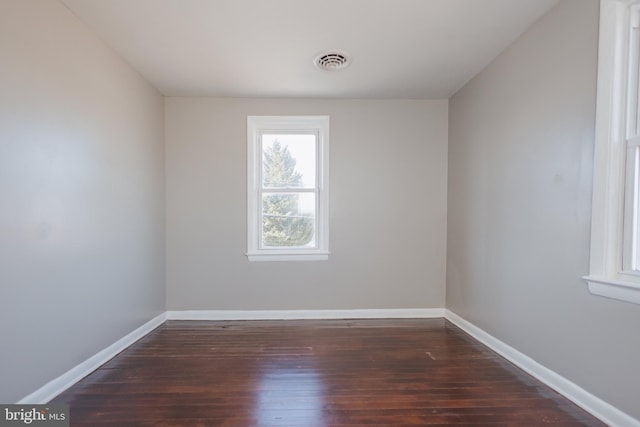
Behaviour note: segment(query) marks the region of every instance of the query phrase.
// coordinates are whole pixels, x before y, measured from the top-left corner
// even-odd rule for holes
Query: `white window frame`
[[[329,253],[329,116],[247,116],[247,181],[248,185],[247,196],[247,256],[250,261],[317,261],[328,260]],[[261,247],[260,243],[262,219],[262,208],[261,197],[262,185],[261,174],[262,160],[261,137],[262,133],[313,133],[317,134],[316,161],[316,186],[314,191],[316,195],[316,245],[312,248],[283,248]]]
[[[637,214],[637,184],[634,180],[634,171],[637,167],[631,157],[627,155],[638,140],[636,126],[638,106],[637,69],[639,55],[637,42],[631,42],[631,27],[640,23],[640,0],[601,0],[595,142],[590,264],[589,275],[584,277],[592,294],[629,302],[640,304],[640,270],[630,260],[634,258],[634,241],[638,235],[633,219]]]

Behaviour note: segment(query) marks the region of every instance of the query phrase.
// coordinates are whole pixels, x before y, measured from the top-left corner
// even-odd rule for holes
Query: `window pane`
[[[631,36],[629,50],[630,78],[629,83],[629,111],[628,115],[630,122],[628,126],[630,130],[630,136],[640,136],[640,66],[639,62],[640,60],[638,51],[640,47],[640,10],[637,5],[632,7],[631,30]]]
[[[315,247],[315,220],[316,216],[315,193],[263,193],[262,202],[262,247]]]
[[[316,188],[316,134],[262,134],[262,174],[263,188]]]
[[[639,242],[640,220],[639,210],[640,206],[640,147],[636,146],[633,152],[633,180],[631,184],[633,188],[633,206],[632,219],[633,223],[632,236],[632,257],[633,261],[631,268],[633,270],[638,271],[640,266],[640,251],[638,247]]]
[[[629,98],[628,107],[629,107],[628,118],[629,122],[627,126],[629,137],[640,136],[640,110],[639,106],[640,92],[640,68],[639,63],[640,59],[637,51],[640,46],[640,32],[638,28],[634,27],[631,32],[630,51],[629,64],[630,62],[629,77],[629,85],[628,94]]]

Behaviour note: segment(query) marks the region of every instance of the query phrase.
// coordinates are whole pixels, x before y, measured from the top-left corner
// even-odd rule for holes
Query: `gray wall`
[[[598,1],[564,0],[450,100],[447,291],[447,307],[462,317],[636,418],[640,418],[640,372],[638,368],[640,311],[639,306],[590,295],[580,277],[588,273],[597,51]]]
[[[15,402],[112,343],[164,310],[164,293],[163,98],[102,43],[57,0],[1,0],[0,9],[0,402]]]
[[[444,306],[446,223],[447,101],[230,99],[194,98],[168,98],[166,102],[167,276],[167,306],[169,310],[222,309],[252,310],[257,309],[343,309],[440,308]],[[330,259],[325,262],[288,262],[248,263],[246,255],[246,115],[306,115],[329,115],[331,119],[330,176]]]

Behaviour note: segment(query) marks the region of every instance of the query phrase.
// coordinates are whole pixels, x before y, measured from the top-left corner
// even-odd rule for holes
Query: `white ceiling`
[[[448,98],[474,76],[543,14],[556,4],[558,0],[62,0],[70,9],[166,96],[299,97],[382,98]],[[354,60],[349,68],[331,72],[321,71],[313,66],[313,57],[331,47],[349,52]]]

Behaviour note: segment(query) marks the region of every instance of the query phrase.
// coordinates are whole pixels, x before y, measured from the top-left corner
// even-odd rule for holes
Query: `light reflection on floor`
[[[259,383],[256,399],[255,418],[258,426],[293,426],[318,427],[327,425],[323,413],[325,387],[321,377],[315,369],[285,363],[279,366],[275,365],[266,367]]]

